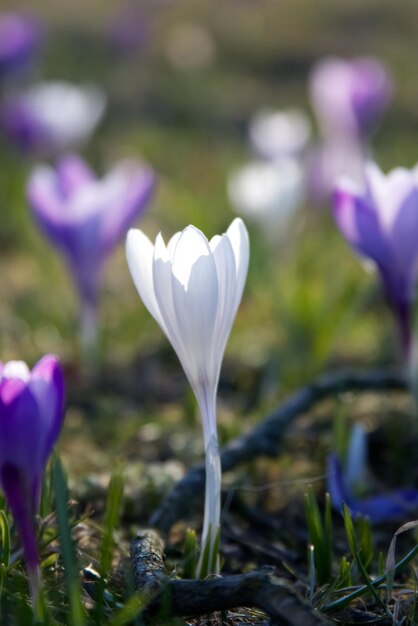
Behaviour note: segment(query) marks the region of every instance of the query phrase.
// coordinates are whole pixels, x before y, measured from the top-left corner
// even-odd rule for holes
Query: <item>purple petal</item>
[[[0,407],[6,407],[14,402],[21,393],[25,390],[27,386],[26,382],[20,379],[14,378],[16,379],[5,379],[1,380],[0,385]]]
[[[372,130],[376,123],[376,118],[380,116],[387,107],[390,101],[392,93],[392,85],[391,80],[386,70],[382,64],[374,59],[361,59],[353,62],[353,85],[351,99],[353,108],[361,134],[367,134]]]
[[[332,506],[338,511],[342,512],[343,504],[344,503],[349,507],[351,507],[353,497],[344,478],[342,467],[335,453],[331,453],[328,457],[327,462],[327,491],[329,492]]]
[[[104,215],[100,238],[104,253],[110,252],[117,243],[124,237],[136,218],[140,217],[146,208],[155,190],[156,182],[155,176],[152,170],[132,162],[126,162],[117,167],[109,174],[108,179],[113,178],[115,191],[119,186],[118,196],[115,200],[115,204],[110,204]]]
[[[8,12],[0,14],[0,72],[10,72],[22,68],[33,59],[39,45],[41,34],[41,30],[38,20],[29,15]]]
[[[91,170],[82,158],[75,154],[71,154],[63,157],[58,162],[56,171],[57,177],[58,187],[63,197],[68,198],[85,184],[94,180],[94,176]]]
[[[11,93],[6,100],[2,108],[2,117],[4,128],[9,137],[21,148],[44,156],[51,157],[77,147],[85,143],[99,122],[104,112],[106,100],[102,91],[92,86],[85,85],[80,87],[62,81],[38,83],[19,93]]]
[[[116,167],[101,181],[94,180],[90,171],[81,159],[73,155],[62,160],[56,172],[49,167],[38,167],[31,176],[27,190],[28,199],[39,225],[53,245],[60,249],[64,254],[82,298],[93,306],[97,303],[99,280],[103,262],[137,217],[145,210],[155,187],[155,177],[150,169],[132,162],[122,164]]]
[[[28,489],[27,482],[19,469],[12,463],[7,463],[1,466],[0,475],[0,481],[13,516],[18,526],[22,542],[27,567],[29,571],[35,571],[38,564],[38,557],[35,532],[33,524],[33,511],[31,507],[32,495]]]
[[[11,383],[20,383],[18,394],[14,395],[12,400],[3,401],[4,395],[0,400],[0,466],[6,463],[11,463],[20,469],[27,478],[42,472],[45,464],[44,453],[44,439],[43,420],[40,414],[38,405],[28,385],[18,381],[6,381],[5,385],[7,390]]]
[[[330,494],[331,502],[333,508],[342,513],[343,503],[348,507],[352,516],[366,516],[370,519],[371,523],[379,523],[400,518],[418,509],[418,490],[410,488],[405,488],[364,499],[359,499],[354,496],[348,487],[341,465],[336,454],[332,453],[328,456],[327,467],[327,489]]]
[[[30,389],[38,405],[39,413],[42,418],[43,454],[44,465],[45,464],[58,437],[62,425],[64,414],[64,382],[62,369],[57,357],[53,355],[46,355],[36,364],[32,371],[31,380],[29,384]]]
[[[351,503],[350,510],[353,516],[361,515],[369,517],[370,521],[374,524],[397,519],[404,517],[411,513],[416,513],[418,506],[418,490],[410,488],[405,488],[372,497],[362,500],[356,500]]]
[[[34,172],[28,183],[27,195],[35,217],[41,229],[53,245],[62,251],[67,261],[80,295],[89,302],[96,303],[97,299],[99,277],[103,259],[103,254],[99,238],[102,219],[100,211],[101,205],[97,203],[97,195],[84,193],[86,183],[89,190],[91,186],[88,180],[78,186],[68,197],[64,197],[56,174],[48,167],[38,167]],[[67,177],[65,184],[61,178],[61,183],[66,185],[66,191],[69,192],[70,183]],[[81,175],[81,167],[76,174]],[[75,173],[73,169],[71,175],[75,177]],[[69,175],[68,168],[64,175]],[[85,170],[83,174],[88,175]]]
[[[414,286],[413,283],[415,278],[418,255],[418,188],[414,188],[410,194],[405,198],[401,204],[392,227],[391,238],[391,242],[396,255],[399,272],[411,277],[410,286],[412,292]],[[410,299],[414,295],[410,293]]]
[[[349,138],[361,141],[373,128],[377,120],[388,105],[391,94],[391,82],[385,67],[378,61],[370,58],[347,60],[334,57],[321,60],[314,68],[311,77],[311,99],[324,137],[331,138]]]
[[[1,113],[1,123],[6,133],[10,140],[16,143],[17,147],[26,152],[32,152],[41,154],[43,151],[43,146],[50,146],[51,138],[46,127],[38,122],[23,97],[9,97],[2,106]]]
[[[340,183],[333,195],[333,211],[335,220],[343,235],[354,249],[360,254],[371,259],[381,268],[391,268],[392,254],[387,241],[382,233],[377,214],[367,197],[362,196],[359,192],[348,189],[346,185]]]
[[[63,417],[63,401],[64,395],[62,370],[56,357],[48,354],[35,366],[27,382],[17,378],[3,378],[0,383],[0,468],[5,464],[12,464],[19,469],[31,494],[33,509],[37,506],[40,484],[38,478],[42,475],[46,462],[59,433]]]

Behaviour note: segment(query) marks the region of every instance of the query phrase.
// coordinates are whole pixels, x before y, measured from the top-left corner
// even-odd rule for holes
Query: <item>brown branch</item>
[[[194,616],[203,615],[217,611],[232,609],[243,606],[249,608],[255,607],[262,610],[282,626],[322,626],[331,623],[322,615],[314,610],[310,605],[303,601],[288,581],[276,577],[270,567],[245,574],[227,576],[204,580],[169,580],[159,594],[151,600],[141,617],[145,623],[156,617],[164,624],[163,616]]]
[[[150,530],[144,530],[138,532],[131,544],[131,560],[136,584],[138,589],[144,590],[145,594],[151,594],[159,589],[162,583],[165,579],[164,564],[164,542],[157,532]]]
[[[239,607],[255,607],[261,609],[282,626],[321,626],[330,623],[325,617],[316,611],[300,597],[288,581],[278,578],[274,573],[274,568],[267,567],[247,574],[219,577],[203,580],[188,580],[172,579],[164,575],[163,564],[163,542],[156,532],[147,530],[139,533],[131,545],[131,556],[136,583],[139,589],[150,595],[150,600],[138,619],[143,625],[156,620],[160,623],[167,623],[168,618],[178,616],[196,616]]]
[[[224,472],[231,470],[241,463],[246,463],[261,455],[274,456],[278,454],[285,430],[293,420],[310,410],[318,403],[327,398],[343,392],[359,392],[401,390],[407,389],[407,380],[399,372],[379,370],[368,372],[342,372],[329,374],[318,378],[309,385],[298,390],[251,431],[232,441],[221,450],[221,464]],[[196,501],[203,492],[205,480],[205,469],[203,464],[191,468],[184,478],[178,482],[151,517],[150,525],[166,533],[177,520],[187,518],[196,507]]]

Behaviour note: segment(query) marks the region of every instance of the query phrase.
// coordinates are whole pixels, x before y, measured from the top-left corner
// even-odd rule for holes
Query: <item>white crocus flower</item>
[[[10,138],[18,143],[21,147],[42,156],[53,157],[69,150],[78,149],[87,141],[97,126],[104,114],[106,106],[106,96],[100,88],[93,85],[78,85],[62,81],[49,81],[37,83],[18,93],[11,93],[6,99],[2,108],[3,123]]]
[[[245,217],[258,224],[269,240],[276,243],[278,238],[286,234],[286,228],[288,223],[295,211],[302,204],[304,193],[304,175],[302,167],[296,159],[287,158],[276,161],[253,161],[245,165],[231,174],[228,180],[228,192],[231,203],[236,213]]]
[[[206,483],[205,510],[202,543],[202,555],[208,542],[212,573],[217,573],[216,540],[219,531],[221,474],[216,424],[216,395],[224,349],[240,302],[248,269],[249,253],[248,233],[242,219],[236,218],[224,235],[216,235],[209,242],[202,232],[193,226],[189,226],[172,237],[166,246],[160,233],[153,245],[141,230],[131,229],[128,234],[126,248],[128,264],[132,277],[145,306],[158,323],[175,350],[197,399],[202,419],[206,457]],[[201,573],[202,558],[198,568]]]
[[[258,112],[252,119],[249,126],[249,136],[251,144],[256,153],[263,158],[270,159],[277,159],[289,157],[297,157],[303,154],[309,143],[311,132],[311,125],[306,115],[298,109],[282,110],[265,109]]]

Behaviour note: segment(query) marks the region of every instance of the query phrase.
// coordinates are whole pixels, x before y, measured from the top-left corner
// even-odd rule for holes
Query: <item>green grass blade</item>
[[[370,521],[369,519],[364,517],[360,517],[357,522],[358,535],[359,539],[359,551],[361,555],[364,566],[367,572],[369,572],[371,565],[373,561],[374,554],[374,550],[373,539]]]
[[[354,556],[356,552],[356,545],[355,530],[353,522],[351,516],[351,514],[347,506],[343,503],[343,517],[346,534],[351,554]]]
[[[325,511],[324,516],[323,539],[323,566],[325,570],[324,573],[328,581],[331,577],[332,573],[332,514],[330,494],[326,492],[325,497]]]
[[[209,570],[210,553],[211,535],[211,527],[210,523],[208,529],[207,538],[205,544],[201,549],[203,549],[200,571],[198,572],[198,576],[200,579],[204,579],[208,576]]]
[[[386,614],[388,612],[387,608],[373,585],[371,580],[367,572],[361,557],[354,526],[348,507],[344,503],[343,508],[343,514],[345,527],[350,550],[365,584],[375,601]]]
[[[104,613],[106,586],[106,579],[111,568],[114,540],[114,532],[119,522],[124,483],[122,473],[120,468],[116,468],[112,476],[109,484],[105,515],[99,567],[99,572],[100,576],[95,586],[95,599],[96,603],[94,613],[94,620],[97,625],[101,625],[105,618]]]
[[[349,594],[330,603],[320,607],[321,611],[326,613],[331,611],[340,610],[346,607],[354,600],[360,597],[369,591],[369,585],[363,585]],[[400,572],[403,568],[407,566],[418,553],[418,544],[402,559],[395,566],[393,570],[394,575]],[[375,589],[387,581],[387,574],[384,574],[370,582],[370,585]]]
[[[136,592],[126,601],[124,607],[117,612],[111,619],[108,624],[108,626],[124,626],[133,622],[140,611],[144,609],[149,598],[148,595],[141,592]]]
[[[42,483],[41,496],[39,511],[41,518],[45,518],[50,514],[53,509],[54,495],[53,491],[52,476],[51,465],[48,465],[43,475]]]
[[[339,577],[337,588],[341,588],[348,587],[352,586],[352,580],[351,573],[352,565],[345,556],[343,556],[340,563],[339,574],[338,579]]]
[[[77,565],[71,535],[68,512],[68,487],[65,473],[61,463],[58,457],[56,457],[52,469],[58,527],[65,580],[67,588],[71,626],[83,626],[85,622],[83,608],[81,600],[81,592]]]
[[[387,601],[389,602],[392,595],[393,586],[394,578],[394,567],[396,562],[395,557],[396,546],[397,538],[399,535],[414,529],[418,526],[418,520],[413,520],[415,521],[408,522],[402,525],[394,534],[391,541],[388,552],[386,561],[385,572],[387,576]]]
[[[314,595],[316,583],[315,570],[316,570],[315,565],[315,547],[311,543],[308,547],[308,570],[309,592],[309,598],[312,599]]]
[[[119,522],[121,506],[123,494],[124,482],[122,473],[120,468],[117,468],[111,478],[108,491],[107,503],[104,524],[104,531],[102,543],[100,562],[100,573],[103,578],[107,576],[111,566],[114,540],[114,532],[117,527]]]
[[[194,530],[189,528],[186,532],[183,551],[183,577],[186,579],[192,579],[196,577],[197,559],[198,551],[196,538],[196,534]]]
[[[312,488],[305,495],[305,509],[308,529],[309,541],[314,547],[315,551],[315,564],[318,582],[321,585],[328,583],[331,577],[332,569],[332,549],[331,551],[332,539],[331,508],[329,496],[326,497],[325,507],[324,522],[322,519],[318,504]]]
[[[0,509],[0,526],[1,548],[1,558],[2,562],[7,569],[10,561],[10,532],[8,520],[6,515],[4,511]]]

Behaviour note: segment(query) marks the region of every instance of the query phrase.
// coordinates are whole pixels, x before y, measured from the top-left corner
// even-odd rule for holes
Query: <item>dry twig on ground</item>
[[[326,618],[316,611],[300,597],[289,582],[276,576],[275,569],[269,567],[244,574],[211,578],[204,580],[183,580],[166,577],[163,568],[163,542],[154,531],[142,531],[131,544],[131,556],[135,578],[139,589],[150,595],[150,599],[139,620],[145,624],[150,622],[167,623],[168,618],[178,616],[194,616],[241,607],[257,607],[270,616],[272,623],[284,626],[322,626],[330,623]]]

